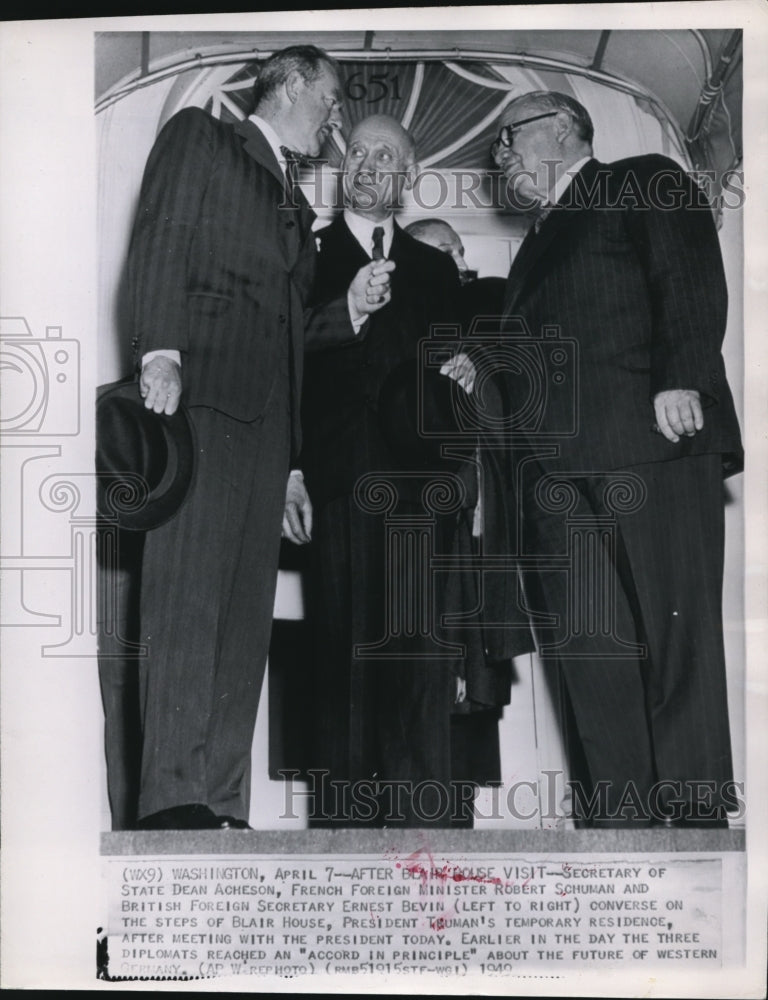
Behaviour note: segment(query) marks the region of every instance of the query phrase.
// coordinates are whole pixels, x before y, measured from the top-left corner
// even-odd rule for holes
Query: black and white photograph
[[[3,986],[50,988],[604,996],[765,997],[766,948],[765,422],[766,92],[764,5],[729,2],[325,11],[3,22],[2,68],[2,524]]]

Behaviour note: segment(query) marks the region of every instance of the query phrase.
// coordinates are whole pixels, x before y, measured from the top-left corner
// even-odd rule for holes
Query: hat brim
[[[148,531],[164,525],[178,512],[187,497],[193,481],[195,461],[194,432],[186,408],[181,404],[173,415],[150,413],[145,407],[135,379],[131,377],[101,387],[97,390],[96,423],[97,512],[104,521],[130,531]],[[130,459],[123,464],[112,455],[108,461],[104,438],[108,427],[118,423],[131,423],[133,432],[141,434],[147,420],[158,421],[156,427],[161,431],[167,454],[167,462],[159,481],[150,487],[139,470],[130,467]]]

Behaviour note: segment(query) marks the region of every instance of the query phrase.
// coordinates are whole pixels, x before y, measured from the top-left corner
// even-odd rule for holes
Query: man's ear
[[[286,78],[284,86],[287,97],[291,103],[296,103],[305,84],[304,78],[298,70],[294,70]]]
[[[420,165],[417,163],[413,163],[405,170],[404,188],[411,191],[420,172]]]
[[[574,122],[572,116],[567,112],[562,110],[557,112],[555,120],[555,132],[557,141],[561,143],[569,136],[573,133]]]

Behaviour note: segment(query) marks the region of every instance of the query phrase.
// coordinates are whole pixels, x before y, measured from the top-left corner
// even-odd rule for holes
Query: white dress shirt
[[[376,222],[352,212],[349,208],[344,208],[344,220],[351,233],[357,240],[368,255],[372,259],[373,237],[373,230],[377,227],[383,228],[383,248],[385,257],[389,257],[394,231],[394,220],[392,214],[381,222]]]
[[[284,145],[271,125],[257,115],[253,114],[247,119],[259,129],[269,145],[284,175],[286,171],[286,162],[281,150],[281,146]]]
[[[592,159],[591,154],[580,159],[560,175],[555,184],[552,190],[549,198],[543,207],[556,205],[562,198],[565,192],[571,183],[574,177],[583,167],[588,162]]]
[[[377,227],[383,228],[383,250],[385,258],[389,256],[394,233],[394,220],[392,215],[379,222],[360,216],[345,207],[344,212],[344,221],[352,234],[371,259],[373,247],[373,230]],[[350,317],[355,334],[358,334],[368,316],[358,312],[352,301],[351,293],[348,293],[348,306]]]

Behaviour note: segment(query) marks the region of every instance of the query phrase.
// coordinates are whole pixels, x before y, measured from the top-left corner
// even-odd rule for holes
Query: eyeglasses
[[[555,116],[560,112],[552,111],[527,118],[502,126],[497,138],[491,145],[491,156],[495,158],[498,152],[501,147],[510,148],[513,146],[514,136],[514,132],[526,124],[543,119]]]

